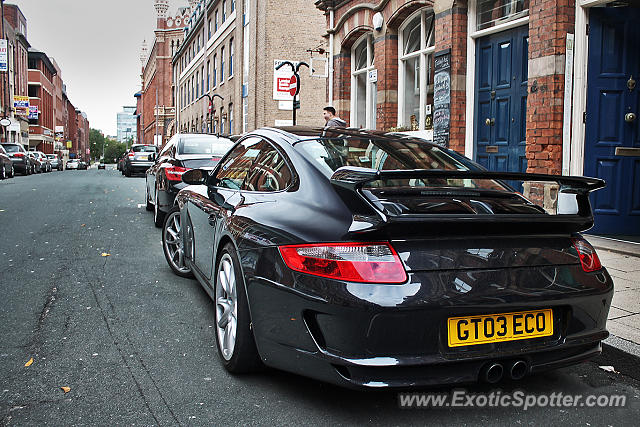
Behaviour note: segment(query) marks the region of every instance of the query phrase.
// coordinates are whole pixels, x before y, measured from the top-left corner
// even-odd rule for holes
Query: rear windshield
[[[7,153],[13,153],[21,151],[18,145],[12,144],[2,144],[3,147]]]
[[[230,139],[214,137],[216,136],[202,135],[204,136],[190,136],[182,138],[182,140],[178,150],[179,154],[187,155],[196,154],[205,154],[222,157],[233,145],[233,143]]]
[[[139,146],[134,146],[131,148],[133,152],[157,152],[157,147],[150,145],[137,145]]]
[[[57,159],[57,156],[52,154],[50,154],[46,156],[48,157],[46,158],[53,159]]]
[[[378,170],[410,170],[414,169],[475,171],[482,170],[479,166],[459,154],[419,140],[382,138],[367,137],[324,138],[302,141],[296,145],[307,157],[311,159],[322,172],[329,177],[339,168],[345,166],[368,168]],[[507,190],[507,188],[496,181],[479,179],[416,178],[379,180],[371,183],[366,187],[384,188],[395,187],[451,187],[476,188],[496,190]]]

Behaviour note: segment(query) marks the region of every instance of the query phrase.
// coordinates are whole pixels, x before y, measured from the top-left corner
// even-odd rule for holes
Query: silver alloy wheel
[[[169,260],[175,269],[183,273],[189,273],[190,269],[186,266],[184,256],[184,247],[181,232],[180,212],[178,211],[172,213],[166,220],[164,230],[164,244],[166,253],[169,254]]]
[[[229,253],[225,253],[222,257],[218,265],[217,278],[217,283],[215,289],[216,315],[216,324],[218,343],[221,352],[225,360],[230,360],[233,355],[236,341],[238,305],[237,296],[237,284],[233,260]]]

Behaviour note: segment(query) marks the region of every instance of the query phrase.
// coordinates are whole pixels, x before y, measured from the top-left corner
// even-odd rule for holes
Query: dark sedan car
[[[153,145],[134,144],[127,153],[122,166],[125,176],[130,177],[132,174],[137,173],[146,172],[154,163],[154,157],[158,151],[157,147]]]
[[[186,186],[181,179],[182,174],[187,170],[196,168],[213,169],[224,154],[233,146],[233,142],[227,138],[204,134],[175,134],[159,153],[155,162],[146,172],[146,209],[154,212],[154,222],[157,227],[161,227],[166,213],[173,207],[175,197],[179,190]]]
[[[0,179],[11,178],[15,176],[15,171],[12,160],[6,152],[2,145],[0,145]]]
[[[601,341],[607,337],[606,320],[613,293],[613,281],[592,248],[578,233],[594,225],[588,193],[603,187],[605,182],[593,178],[489,172],[457,153],[426,142],[343,129],[317,130],[295,128],[258,130],[243,137],[212,171],[192,170],[182,176],[191,185],[180,191],[163,227],[163,248],[170,268],[183,275],[193,274],[214,301],[217,348],[224,367],[232,373],[247,372],[263,364],[337,384],[355,387],[405,387],[511,379],[587,360],[601,353]],[[538,186],[556,185],[564,202],[552,215],[506,185],[505,181],[526,181]]]
[[[24,175],[28,175],[32,173],[33,168],[33,164],[30,157],[29,157],[28,153],[22,145],[17,143],[1,143],[2,146],[13,163],[14,169],[16,172],[20,172]]]

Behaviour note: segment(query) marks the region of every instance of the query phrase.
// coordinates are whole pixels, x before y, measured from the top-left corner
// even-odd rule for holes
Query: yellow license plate
[[[551,309],[530,311],[448,318],[448,347],[455,347],[534,338],[553,335],[553,318]]]
[[[146,160],[144,161],[148,160],[149,157],[147,156],[139,156],[139,158],[137,159],[142,160]]]

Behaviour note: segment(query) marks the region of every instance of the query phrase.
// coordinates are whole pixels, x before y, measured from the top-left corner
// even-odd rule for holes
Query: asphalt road
[[[151,214],[144,210],[144,178],[124,178],[117,170],[91,171],[65,171],[0,181],[0,425],[245,425],[436,424],[635,425],[640,416],[640,383],[624,375],[606,372],[593,362],[491,387],[483,384],[465,387],[472,392],[521,390],[528,393],[562,392],[566,394],[626,394],[626,408],[477,408],[400,410],[396,392],[347,390],[271,369],[256,375],[234,377],[225,372],[218,360],[213,329],[214,306],[197,282],[173,276],[162,255],[160,232],[153,226]],[[425,391],[451,391],[445,388]],[[32,365],[23,366],[33,357]],[[71,387],[67,394],[62,387]]]

